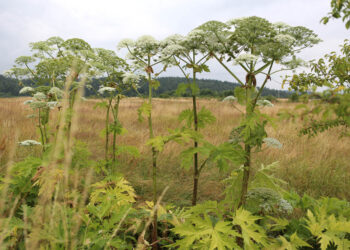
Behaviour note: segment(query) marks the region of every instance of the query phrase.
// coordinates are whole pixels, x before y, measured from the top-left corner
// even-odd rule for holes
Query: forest
[[[236,83],[207,79],[197,79],[197,83],[200,90],[199,96],[214,97],[218,97],[222,98],[234,94],[234,88],[240,85]],[[154,91],[154,96],[162,98],[177,97],[191,97],[190,92],[177,95],[176,91],[179,84],[185,82],[187,78],[177,77],[159,77],[160,87]],[[0,75],[0,97],[13,97],[20,96],[19,91],[21,88],[19,81],[14,78],[10,78]],[[92,97],[99,98],[98,91],[100,84],[104,79],[98,79],[92,78],[90,84],[92,88],[84,88],[84,97]],[[272,96],[278,98],[287,98],[293,93],[286,90],[279,90],[264,88],[261,96]],[[147,81],[141,79],[139,91],[129,90],[124,95],[128,97],[135,97],[139,94],[146,96],[148,92],[148,88]],[[27,86],[31,86],[32,82],[24,80],[23,84]],[[49,85],[48,81],[45,85]]]

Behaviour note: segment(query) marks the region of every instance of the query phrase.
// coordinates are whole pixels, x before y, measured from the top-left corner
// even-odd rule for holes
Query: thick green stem
[[[117,101],[114,108],[114,122],[113,139],[113,149],[112,147],[113,153],[113,167],[116,161],[116,136],[117,134],[116,127],[118,123],[118,117],[119,109],[120,97],[118,94],[117,99]]]
[[[198,152],[194,153],[194,177],[193,190],[192,201],[192,205],[195,206],[197,201],[198,187],[199,172],[198,165]],[[197,110],[196,93],[194,92],[192,92],[193,110],[193,114],[194,120],[193,118],[194,125],[194,129],[197,133],[198,129],[198,117]],[[197,84],[196,83],[196,73],[194,69],[193,71],[193,85]],[[198,148],[198,143],[195,139],[194,143],[194,147],[195,149]],[[193,62],[195,62],[195,53],[193,50]]]
[[[111,104],[111,100],[109,100],[107,108],[105,124],[105,159],[107,167],[108,165],[108,155],[109,149],[108,151],[109,143],[109,119]]]
[[[153,204],[155,205],[157,202],[157,150],[152,146],[152,170],[153,192]],[[149,87],[149,92],[148,101],[149,105],[152,105],[152,81],[150,68],[151,66],[151,59],[149,54],[148,59],[148,66],[147,71]],[[155,212],[153,216],[152,240],[152,242],[157,242],[158,238],[157,227],[157,212]],[[149,137],[150,139],[154,138],[153,126],[152,121],[152,109],[148,117],[149,133]],[[158,244],[156,243],[152,245],[152,249],[158,249]]]
[[[240,207],[245,204],[246,200],[246,196],[247,194],[249,181],[251,166],[251,146],[248,144],[246,144],[245,147],[245,160],[243,174],[242,187],[240,201],[238,207]]]
[[[39,108],[38,111],[38,125],[40,132],[41,136],[41,140],[43,152],[45,152],[45,141],[43,131],[43,129],[41,125],[41,108]]]

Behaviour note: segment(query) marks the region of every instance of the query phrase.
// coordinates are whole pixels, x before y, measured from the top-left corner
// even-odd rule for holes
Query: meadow
[[[277,149],[265,147],[259,152],[253,154],[253,169],[276,162],[278,166],[275,171],[275,175],[286,182],[284,188],[295,191],[301,195],[306,194],[316,198],[327,196],[350,200],[350,163],[348,159],[350,144],[347,137],[340,137],[340,128],[331,129],[314,137],[299,136],[298,132],[302,125],[299,120],[289,121],[279,119],[278,113],[286,109],[293,110],[297,104],[291,103],[286,100],[281,100],[272,107],[263,107],[262,112],[271,115],[274,119],[275,126],[267,128],[268,134],[277,139],[284,145],[281,149]],[[148,130],[144,123],[138,121],[137,109],[144,101],[140,98],[126,98],[121,100],[119,117],[127,132],[117,137],[118,145],[133,145],[141,152],[137,158],[123,153],[118,158],[117,171],[123,173],[127,180],[131,182],[137,194],[137,200],[141,202],[151,197],[152,189],[152,173],[149,167],[151,160],[148,152],[149,148],[145,145],[148,139]],[[39,148],[28,148],[18,146],[18,142],[27,139],[37,139],[37,129],[34,120],[26,117],[33,112],[23,102],[29,98],[6,98],[0,99],[0,117],[2,117],[0,124],[0,157],[0,169],[4,170],[6,161],[11,160],[17,162],[23,160],[29,155],[40,156],[41,152]],[[173,142],[166,145],[164,151],[159,154],[158,178],[159,192],[169,185],[164,201],[168,201],[177,205],[190,205],[192,184],[192,169],[187,171],[180,167],[180,154],[186,145]],[[90,153],[90,160],[97,161],[104,158],[104,139],[102,131],[104,127],[105,111],[95,107],[102,100],[90,99],[81,103],[78,109],[78,125],[74,135],[77,140],[85,143]],[[216,118],[215,123],[209,125],[201,131],[207,140],[216,145],[227,141],[231,130],[240,123],[240,112],[229,103],[214,99],[198,99],[199,108],[204,106],[210,110]],[[188,98],[162,99],[155,98],[152,114],[154,119],[154,130],[157,135],[165,135],[169,129],[175,129],[181,125],[177,117],[181,111],[191,107],[192,100]],[[199,186],[199,201],[223,199],[224,186],[221,180],[226,179],[230,171],[221,171],[214,166],[209,165],[207,170],[203,172]],[[50,131],[53,135],[56,131],[54,124],[58,118],[58,108],[51,112]],[[9,154],[10,150],[15,150],[14,156],[9,160]],[[231,166],[232,171],[238,166]]]
[[[300,51],[317,45],[322,40],[311,30],[302,26],[291,26],[282,22],[272,23],[263,18],[254,16],[225,21],[207,21],[184,36],[175,33],[160,41],[149,35],[144,35],[135,40],[123,38],[116,47],[128,53],[123,60],[115,51],[102,48],[95,48],[80,38],[63,39],[56,37],[28,44],[33,55],[17,57],[13,68],[6,72],[6,77],[16,79],[20,95],[29,97],[0,99],[0,248],[15,249],[213,249],[289,249],[350,249],[350,165],[348,160],[350,115],[349,68],[350,44],[347,40],[341,45],[340,54],[333,52],[316,61],[305,62],[296,56]],[[221,65],[237,84],[223,100],[203,98],[197,81],[200,73],[210,72],[208,60],[214,60]],[[191,96],[187,98],[158,99],[155,94],[161,83],[158,78],[169,67],[176,67],[183,76],[184,82],[178,84],[174,96]],[[283,71],[285,75],[282,84],[292,91],[291,102],[264,96],[263,92],[274,78]],[[84,99],[84,89],[93,90],[99,99]],[[295,69],[308,66],[311,71],[296,73]],[[97,79],[99,86],[92,86],[91,79]],[[319,86],[327,88],[322,93],[317,91]],[[147,94],[138,92],[143,87],[147,89]],[[139,97],[125,97],[132,92]]]

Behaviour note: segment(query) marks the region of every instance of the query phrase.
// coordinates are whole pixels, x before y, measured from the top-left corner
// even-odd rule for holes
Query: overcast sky
[[[300,55],[306,60],[320,57],[324,54],[334,50],[338,51],[339,46],[345,38],[350,38],[350,31],[345,29],[345,25],[340,20],[331,20],[329,24],[325,25],[320,24],[320,19],[330,11],[330,0],[193,0],[0,0],[0,74],[11,67],[16,57],[30,54],[28,43],[43,40],[53,36],[59,36],[65,39],[76,37],[81,38],[90,43],[92,47],[102,47],[108,49],[116,50],[116,46],[122,38],[136,38],[141,35],[148,34],[158,39],[162,39],[174,33],[187,34],[190,30],[207,21],[212,20],[226,21],[233,18],[244,17],[253,15],[263,17],[272,22],[281,21],[293,26],[301,25],[314,30],[324,42],[311,49],[305,51]],[[201,74],[201,78],[208,78],[232,81],[232,79],[220,66],[214,62],[210,64],[211,73]],[[275,76],[269,87],[279,88],[280,77]],[[171,69],[165,74],[181,76],[179,71]]]

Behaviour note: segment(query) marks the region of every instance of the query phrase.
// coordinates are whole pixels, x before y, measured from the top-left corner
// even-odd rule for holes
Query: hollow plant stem
[[[153,204],[156,204],[157,200],[157,151],[153,145],[151,149],[152,153],[152,172],[153,192]],[[151,69],[150,71],[151,65],[151,59],[149,54],[148,59],[148,66],[147,71],[149,90],[148,103],[151,107],[152,105],[152,84]],[[152,238],[152,242],[157,242],[158,238],[157,229],[157,213],[154,213],[153,218]],[[150,139],[154,138],[153,126],[152,121],[152,107],[149,113],[148,117],[149,133],[149,137]],[[158,249],[158,244],[154,244],[153,246],[152,244],[152,249]]]
[[[192,205],[195,206],[197,201],[198,187],[199,172],[198,165],[198,152],[194,153],[194,160],[193,164],[194,168],[194,175],[193,190],[192,201]],[[193,118],[194,127],[194,131],[198,132],[198,122],[197,105],[196,94],[193,90],[192,93],[193,113],[194,120]],[[193,67],[193,84],[195,87],[196,81],[196,72]],[[198,143],[195,139],[194,142],[194,148],[197,149],[198,147]],[[193,50],[193,64],[195,61],[195,53]]]
[[[120,105],[120,97],[118,94],[117,99],[116,104],[115,104],[113,112],[114,116],[114,122],[113,139],[113,148],[112,146],[113,153],[112,151],[113,157],[113,167],[116,161],[116,134],[117,136],[116,126],[118,123],[119,103]]]

